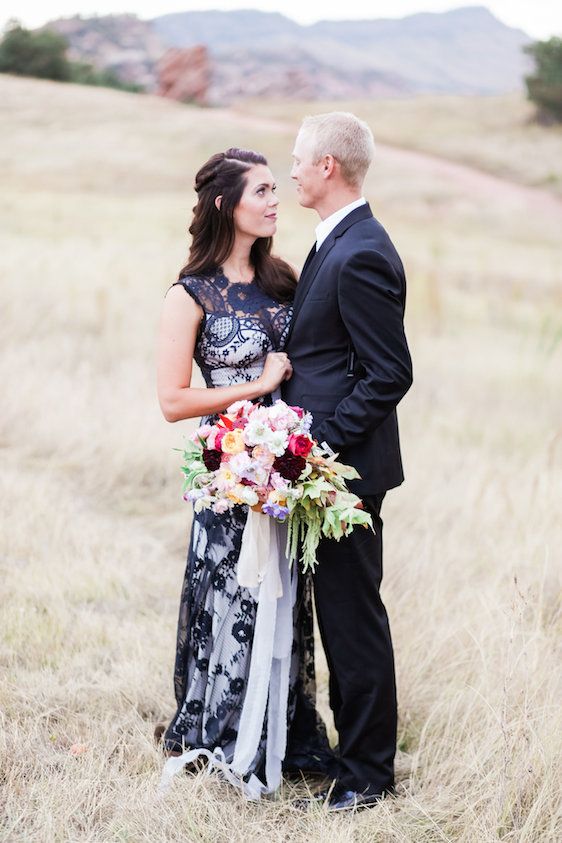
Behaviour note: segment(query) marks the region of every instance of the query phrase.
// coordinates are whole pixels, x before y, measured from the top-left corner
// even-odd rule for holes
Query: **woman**
[[[192,243],[188,262],[165,297],[159,342],[158,397],[166,420],[175,421],[202,416],[202,423],[216,420],[216,415],[237,400],[271,401],[271,395],[291,373],[291,364],[283,350],[291,316],[291,304],[296,284],[295,273],[287,263],[271,254],[272,237],[276,230],[277,205],[274,180],[265,158],[257,153],[233,148],[212,156],[197,174],[195,186],[198,198],[191,227]],[[293,646],[290,641],[285,684],[275,685],[282,698],[273,703],[270,687],[268,711],[251,712],[253,691],[246,694],[250,677],[260,672],[260,642],[254,639],[257,610],[256,596],[236,582],[236,566],[248,510],[240,505],[221,515],[206,509],[194,517],[179,616],[175,676],[177,710],[163,737],[166,754],[178,757],[166,765],[170,774],[202,754],[252,799],[279,786],[288,725],[291,725],[288,751],[296,767],[328,771],[330,758],[325,732],[313,709],[314,675],[311,602],[307,583],[292,581]],[[206,382],[206,388],[191,387],[192,361],[196,361]]]

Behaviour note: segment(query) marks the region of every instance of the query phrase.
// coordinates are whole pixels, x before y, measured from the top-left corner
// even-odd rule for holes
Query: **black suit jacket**
[[[355,209],[338,224],[316,252],[312,250],[304,266],[295,296],[293,320],[285,349],[293,366],[293,377],[283,384],[283,397],[289,404],[302,406],[314,414],[312,433],[321,442],[326,441],[342,460],[354,466],[362,478],[349,484],[355,493],[367,495],[380,493],[400,484],[404,480],[400,450],[396,406],[412,384],[412,366],[403,324],[406,284],[402,263],[384,228],[373,216],[368,204]]]

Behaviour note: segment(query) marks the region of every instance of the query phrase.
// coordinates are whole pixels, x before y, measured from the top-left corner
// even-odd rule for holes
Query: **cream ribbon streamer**
[[[257,600],[256,590],[260,589],[259,594],[260,601],[266,594],[259,588],[263,582],[268,594],[268,599],[281,597],[283,593],[280,571],[279,558],[283,549],[278,546],[278,536],[277,525],[270,516],[249,509],[246,524],[244,528],[237,569],[237,578],[240,585],[249,588]]]
[[[189,749],[180,756],[169,758],[164,766],[159,788],[162,795],[167,791],[175,774],[186,765],[201,757],[209,759],[209,769],[218,769],[229,782],[240,788],[247,799],[258,800],[264,794],[274,792],[281,783],[281,768],[286,748],[287,726],[287,711],[293,631],[293,609],[296,597],[297,579],[296,568],[290,569],[285,552],[286,536],[286,525],[276,522],[268,516],[249,510],[247,522],[244,530],[237,574],[240,585],[248,587],[257,604],[252,650],[247,684],[232,763],[227,762],[221,748],[217,747],[212,751],[202,748]],[[267,709],[265,784],[253,774],[247,776],[257,753]]]

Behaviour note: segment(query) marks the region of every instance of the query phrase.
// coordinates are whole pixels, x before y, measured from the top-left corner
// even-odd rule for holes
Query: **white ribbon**
[[[249,510],[243,537],[237,573],[239,583],[249,588],[257,603],[252,649],[247,683],[232,763],[228,764],[221,749],[217,747],[213,752],[202,748],[191,749],[179,756],[168,759],[162,773],[160,788],[162,794],[166,792],[174,775],[187,764],[202,756],[208,759],[210,768],[217,768],[230,783],[240,788],[248,800],[258,800],[262,794],[274,792],[281,782],[281,768],[286,749],[287,727],[287,709],[293,629],[293,608],[296,596],[297,581],[296,570],[291,570],[285,553],[286,537],[286,525],[276,522],[268,516]],[[266,706],[268,710],[267,716],[265,784],[252,773],[247,782],[243,780],[255,758],[262,735]]]
[[[267,591],[268,599],[281,597],[283,593],[279,561],[282,549],[278,545],[278,532],[276,528],[276,524],[270,516],[255,511],[249,508],[247,518],[242,537],[242,541],[237,568],[237,578],[240,585],[249,588],[252,592],[254,597],[258,600],[257,591],[263,582]],[[259,597],[260,601],[265,595],[265,591],[259,590]]]

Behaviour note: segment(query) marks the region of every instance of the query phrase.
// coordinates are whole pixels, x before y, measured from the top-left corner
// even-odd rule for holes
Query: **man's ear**
[[[220,195],[215,198],[215,205],[218,211],[219,210],[220,212],[222,200],[222,195]]]
[[[325,179],[331,177],[334,173],[336,166],[336,160],[333,155],[328,154],[323,157],[322,163],[322,175]]]

